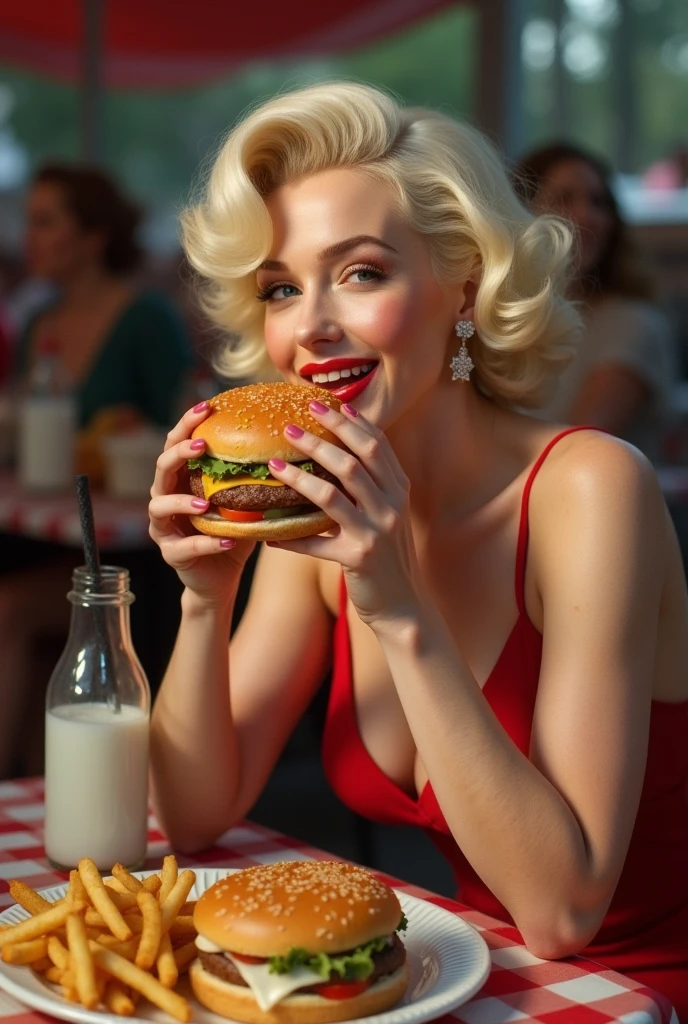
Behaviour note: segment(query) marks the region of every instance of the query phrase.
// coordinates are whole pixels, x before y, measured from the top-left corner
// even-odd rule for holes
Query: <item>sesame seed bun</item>
[[[404,995],[408,981],[408,968],[406,963],[393,974],[381,979],[360,995],[340,1000],[328,999],[313,993],[295,993],[287,997],[267,1011],[261,1010],[249,988],[231,984],[204,970],[199,961],[194,961],[189,972],[193,992],[200,1003],[219,1015],[250,1024],[324,1024],[370,1016],[382,1012],[397,1003]]]
[[[394,891],[362,868],[347,863],[318,861],[296,861],[262,865],[237,872],[209,888],[197,902],[194,912],[194,925],[201,936],[227,951],[263,958],[284,955],[295,946],[313,953],[322,952],[334,954],[355,948],[374,939],[394,933],[402,917],[401,905]]]
[[[343,442],[319,423],[310,413],[309,402],[316,400],[336,410],[340,409],[341,403],[330,391],[313,386],[279,382],[254,384],[223,392],[210,400],[211,414],[193,431],[192,438],[203,438],[206,442],[206,454],[237,463],[267,463],[270,458],[280,458],[287,462],[305,461],[306,456],[287,441],[282,432],[288,424],[295,424],[338,447],[345,448]]]
[[[192,438],[203,438],[206,442],[205,454],[239,464],[266,463],[272,458],[279,458],[287,462],[303,462],[308,458],[288,442],[283,433],[287,425],[294,424],[342,449],[347,448],[340,439],[322,426],[310,413],[309,404],[314,399],[338,411],[342,403],[327,390],[313,386],[284,383],[259,383],[226,391],[210,400],[211,414],[193,431]],[[294,540],[322,533],[337,525],[320,508],[300,515],[253,522],[232,521],[213,511],[212,499],[208,512],[190,517],[190,522],[198,531],[211,536],[268,540]]]

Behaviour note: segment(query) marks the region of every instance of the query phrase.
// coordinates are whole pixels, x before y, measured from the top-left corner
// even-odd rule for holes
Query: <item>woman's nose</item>
[[[297,344],[304,348],[309,349],[321,343],[339,342],[343,336],[343,332],[333,311],[327,304],[319,301],[302,302],[299,320],[296,326],[294,338]]]

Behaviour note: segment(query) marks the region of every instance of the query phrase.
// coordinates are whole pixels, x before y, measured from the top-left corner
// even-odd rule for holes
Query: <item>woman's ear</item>
[[[473,320],[480,278],[480,271],[476,270],[470,277],[468,277],[458,289],[456,311],[456,320]]]

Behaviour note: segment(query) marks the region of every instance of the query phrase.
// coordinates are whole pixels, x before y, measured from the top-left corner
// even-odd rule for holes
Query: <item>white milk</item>
[[[26,398],[20,405],[18,417],[18,472],[21,485],[30,490],[57,490],[70,488],[73,482],[75,445],[76,413],[74,401],[70,396],[37,396]]]
[[[47,855],[53,863],[68,868],[75,867],[81,857],[91,857],[100,869],[108,871],[118,861],[129,867],[140,865],[145,856],[147,837],[147,789],[149,718],[147,713],[136,707],[123,705],[117,714],[101,702],[57,706],[46,713],[46,792],[45,847]]]

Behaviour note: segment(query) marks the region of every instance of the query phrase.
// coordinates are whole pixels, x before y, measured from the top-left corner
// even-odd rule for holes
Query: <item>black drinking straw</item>
[[[88,474],[80,474],[75,477],[78,508],[81,526],[85,561],[87,571],[94,576],[97,585],[101,584],[102,576],[100,558],[96,540],[89,481]],[[115,684],[113,665],[105,617],[103,608],[96,604],[93,609],[95,625],[101,656],[100,664],[101,672],[101,681],[106,693],[108,706],[116,712],[120,712],[120,703]]]

